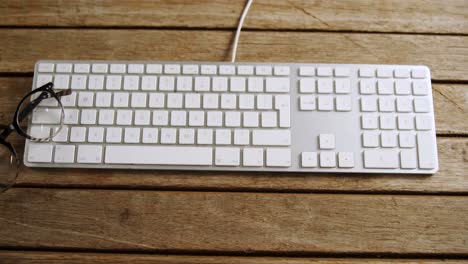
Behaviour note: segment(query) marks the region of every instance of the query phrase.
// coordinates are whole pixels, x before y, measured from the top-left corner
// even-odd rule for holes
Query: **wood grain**
[[[42,59],[83,59],[128,60],[223,61],[228,59],[233,33],[221,31],[145,30],[91,30],[57,29],[53,30],[35,29],[0,29],[2,40],[0,44],[0,72],[11,73],[19,73],[32,72],[35,61]],[[406,35],[392,34],[350,34],[306,32],[244,32],[241,36],[237,61],[262,61],[332,63],[408,64],[418,64],[427,65],[431,68],[433,80],[468,81],[468,69],[465,64],[468,59],[467,37],[459,36]]]
[[[437,133],[447,135],[451,134],[464,135],[468,135],[468,123],[458,121],[468,119],[468,85],[440,84],[433,84],[433,93],[436,122],[436,127]],[[27,92],[31,89],[32,83],[32,78],[26,77],[0,77],[0,93],[3,97],[0,97],[0,124],[11,122],[13,115],[18,103]]]
[[[413,264],[439,264],[437,263],[451,264],[466,263],[466,260],[426,259],[369,259],[349,258],[351,259],[337,258],[325,258],[269,257],[253,257],[231,256],[210,256],[176,255],[141,254],[107,253],[78,253],[56,252],[14,251],[0,251],[0,262],[5,263],[28,264],[56,264],[60,263],[75,264],[89,263],[102,264],[106,264],[110,263],[117,264],[127,263],[138,264],[146,264],[150,263],[155,264],[197,264],[201,263],[210,264],[301,264],[305,263],[328,264],[358,264],[362,263],[383,264],[392,264],[396,263]]]
[[[393,254],[468,255],[468,197],[456,196],[343,195],[335,194],[290,194],[268,193],[126,191],[98,190],[12,189],[0,196],[0,225],[7,228],[0,228],[0,247],[12,247],[110,250],[197,252],[304,253],[326,253]]]
[[[431,0],[422,1],[414,0],[406,1],[402,0],[380,1],[361,0],[323,1],[294,0],[289,1],[255,0],[245,23],[245,28],[256,29],[265,29],[349,31],[447,33],[468,34],[468,3],[462,0],[449,0],[445,1]],[[129,1],[65,1],[43,0],[25,1],[5,0],[0,3],[0,25],[5,26],[115,27],[164,27],[187,28],[235,28],[246,1],[217,0],[213,1],[200,0],[170,1],[153,1],[147,0],[135,2]]]

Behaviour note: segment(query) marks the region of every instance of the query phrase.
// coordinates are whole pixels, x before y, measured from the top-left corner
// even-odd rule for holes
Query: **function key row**
[[[205,75],[254,75],[267,76],[271,75],[284,76],[288,76],[290,73],[290,66],[248,65],[207,65],[185,64],[117,64],[96,63],[92,64],[82,63],[78,63],[74,64],[70,63],[40,63],[38,66],[38,72],[51,73],[55,72],[60,73],[108,73],[123,74],[127,73],[132,74],[179,74],[196,75],[200,74]]]
[[[361,78],[370,78],[374,77],[381,78],[407,78],[422,79],[426,78],[428,74],[424,68],[417,68],[413,69],[401,68],[394,69],[388,68],[360,68],[357,75]]]

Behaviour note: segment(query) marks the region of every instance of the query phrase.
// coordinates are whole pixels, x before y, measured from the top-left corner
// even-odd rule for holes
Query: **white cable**
[[[232,56],[231,62],[234,63],[236,58],[237,48],[241,30],[246,16],[253,1],[254,0],[248,0],[247,4],[245,6],[238,25],[234,41],[233,43]]]

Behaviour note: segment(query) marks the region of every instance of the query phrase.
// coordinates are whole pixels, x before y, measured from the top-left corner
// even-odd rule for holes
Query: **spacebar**
[[[106,147],[105,154],[105,163],[112,164],[136,164],[159,165],[212,165],[213,160],[212,157],[212,147],[199,147],[155,146],[115,146],[111,145]]]

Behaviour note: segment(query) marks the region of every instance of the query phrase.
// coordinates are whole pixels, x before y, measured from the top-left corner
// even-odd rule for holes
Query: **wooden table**
[[[468,24],[468,4],[466,0],[427,1],[405,0],[379,1],[354,0],[332,1],[278,1],[256,0],[251,8],[240,41],[238,61],[256,61],[400,64],[423,64],[431,67],[435,106],[440,172],[431,176],[399,175],[344,175],[277,173],[227,173],[156,171],[33,169],[23,168],[17,186],[0,196],[0,263],[303,263],[360,263],[366,260],[376,263],[412,262],[423,263],[467,261],[468,255]],[[169,60],[224,61],[229,57],[233,34],[245,1],[219,0],[175,1],[64,1],[42,0],[29,1],[3,0],[0,5],[0,124],[9,122],[18,101],[31,87],[33,66],[37,59]],[[15,143],[22,153],[23,139],[16,138]]]

